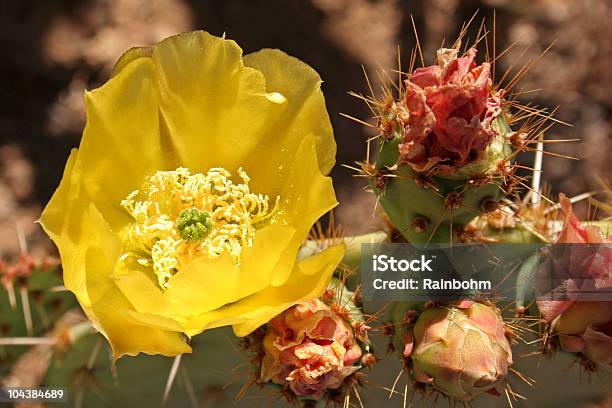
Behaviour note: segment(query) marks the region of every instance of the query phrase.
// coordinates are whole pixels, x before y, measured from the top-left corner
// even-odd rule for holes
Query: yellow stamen
[[[117,273],[125,273],[137,265],[153,270],[161,287],[166,289],[170,277],[191,261],[202,256],[214,258],[227,251],[236,263],[240,262],[241,253],[243,248],[252,246],[256,228],[273,214],[275,208],[269,209],[269,196],[251,193],[249,189],[249,176],[241,169],[237,170],[242,183],[235,184],[231,179],[231,174],[223,168],[212,168],[205,174],[200,173],[192,174],[185,168],[179,168],[173,171],[159,171],[147,178],[139,190],[132,191],[121,204],[134,220],[124,231],[123,238],[125,253],[120,257],[117,267]],[[135,260],[135,264],[126,263],[131,259]]]

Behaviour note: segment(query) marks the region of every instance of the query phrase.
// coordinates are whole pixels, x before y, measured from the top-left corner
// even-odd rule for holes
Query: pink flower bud
[[[297,304],[273,319],[269,324],[263,343],[264,354],[261,371],[261,382],[271,381],[277,384],[288,385],[297,396],[307,397],[318,399],[328,390],[341,388],[346,378],[362,367],[356,364],[362,358],[362,351],[355,337],[352,326],[324,303],[318,300],[313,300]]]
[[[409,336],[405,337],[406,345],[404,351],[405,358],[410,358],[413,375],[416,381],[430,385],[446,395],[458,400],[467,401],[484,392],[495,393],[494,387],[504,379],[512,362],[512,355],[510,345],[505,335],[503,320],[494,308],[480,303],[462,304],[456,306],[436,306],[426,309],[420,316],[413,329],[414,339]],[[415,344],[408,344],[411,340]]]

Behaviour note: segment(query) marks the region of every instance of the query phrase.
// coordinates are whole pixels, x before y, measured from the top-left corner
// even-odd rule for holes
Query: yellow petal
[[[82,170],[82,187],[88,196],[93,201],[114,230],[119,230],[128,220],[127,214],[120,208],[120,202],[132,191],[140,186],[146,175],[163,168],[173,166],[176,162],[172,152],[163,142],[159,126],[158,111],[159,95],[157,89],[154,65],[149,58],[141,58],[127,65],[120,74],[107,82],[104,86],[85,94],[85,102],[87,110],[87,122],[79,150],[79,164]]]
[[[254,147],[264,138],[279,138],[272,127],[274,120],[284,108],[284,98],[272,97],[266,93],[264,77],[259,71],[242,66],[242,49],[235,43],[200,31],[181,34],[167,39],[154,47],[152,57],[157,69],[161,95],[161,114],[184,165],[193,171],[204,172],[213,167],[223,167],[234,173],[253,152]]]
[[[300,300],[313,299],[321,296],[329,284],[335,270],[340,263],[345,251],[344,245],[338,245],[297,263],[296,269],[283,286],[271,287],[245,299],[245,308],[250,307],[252,311],[242,314],[242,322],[233,325],[236,336],[245,336],[260,326],[268,322],[274,317],[295,304]]]
[[[300,61],[279,51],[267,50],[246,56],[243,65],[242,50],[235,42],[212,36],[204,32],[192,32],[174,36],[156,45],[151,52],[138,51],[124,58],[137,62],[145,55],[150,53],[157,70],[161,96],[161,112],[164,125],[170,134],[183,165],[194,171],[204,172],[210,168],[220,166],[232,172],[241,166],[251,175],[254,191],[274,196],[278,193],[279,183],[290,170],[297,148],[304,137],[314,136],[319,167],[324,175],[333,167],[336,148],[320,85],[321,81],[316,72]]]
[[[138,313],[148,314],[167,318],[177,322],[182,320],[184,314],[180,307],[170,301],[168,297],[163,292],[156,281],[153,277],[151,272],[148,276],[144,271],[134,270],[126,274],[115,277],[115,283],[131,304]]]
[[[274,222],[280,222],[287,223],[295,228],[296,232],[288,243],[287,248],[283,253],[281,262],[277,266],[271,282],[275,286],[281,285],[287,280],[295,259],[295,254],[314,223],[322,216],[337,205],[331,178],[323,176],[316,165],[316,147],[313,135],[303,138],[295,154],[295,161],[291,167],[280,192],[281,201],[277,214],[273,217]]]
[[[112,280],[108,278],[108,273],[112,268],[101,249],[91,247],[86,256],[86,267],[89,293],[92,301],[88,314],[97,322],[97,327],[108,340],[112,348],[114,360],[124,355],[136,355],[140,353],[153,354],[160,354],[168,356],[173,356],[184,353],[190,353],[191,349],[185,342],[180,332],[164,330],[154,326],[140,325],[125,316],[127,311],[133,310],[132,306]]]
[[[324,174],[328,174],[335,162],[336,146],[331,125],[327,114],[324,97],[320,87],[322,80],[316,71],[303,62],[276,49],[265,49],[254,53],[246,55],[243,59],[246,66],[254,68],[263,73],[266,80],[266,92],[280,92],[288,101],[288,105],[278,120],[279,127],[275,129],[277,133],[282,134],[284,146],[290,146],[294,144],[306,135],[312,134],[315,138],[319,169]],[[268,160],[275,160],[268,156]]]
[[[87,292],[85,267],[85,250],[91,235],[86,223],[88,206],[87,202],[78,198],[80,186],[80,172],[76,166],[78,154],[78,149],[73,149],[66,164],[61,182],[41,215],[40,224],[60,250],[60,256],[63,268],[64,285],[75,294],[80,303],[86,307],[91,303]]]
[[[115,360],[124,355],[136,355],[140,353],[165,355],[170,356],[191,352],[191,347],[187,345],[180,332],[164,330],[154,327],[136,324],[134,320],[127,319],[124,314],[130,307],[129,303],[119,290],[110,290],[102,294],[106,297],[104,301],[92,305],[92,310],[100,325],[100,330],[110,343]]]
[[[276,224],[264,227],[256,232],[252,247],[243,250],[240,285],[239,292],[239,298],[245,297],[265,288],[271,284],[274,275],[287,268],[292,268],[295,261],[295,251],[290,260],[285,259],[292,252],[290,244],[298,232],[292,226]],[[226,303],[234,301],[238,299],[232,299]]]
[[[174,318],[161,315],[139,312],[132,309],[123,309],[121,310],[117,310],[125,319],[135,324],[172,332],[179,332],[181,333],[185,331],[185,327],[183,323],[178,321]]]
[[[191,327],[187,332],[188,335],[194,335],[205,329],[232,324],[237,335],[244,336],[301,300],[315,298],[321,295],[329,283],[334,271],[341,260],[345,250],[344,245],[338,245],[330,248],[314,256],[297,263],[293,272],[285,284],[277,287],[271,286],[250,296],[240,300],[232,304],[196,317],[189,323]]]
[[[173,303],[190,314],[199,314],[219,307],[238,297],[239,289],[240,269],[229,253],[225,252],[216,258],[203,257],[195,260],[182,269],[168,281],[169,286],[165,293]]]
[[[147,314],[145,318],[140,320],[132,313],[131,318],[140,321],[148,321],[157,317],[167,320],[166,327],[176,327],[183,324],[185,317],[203,313],[236,301],[270,285],[271,278],[287,245],[287,241],[295,234],[294,228],[275,225],[257,231],[254,241],[254,246],[243,251],[242,263],[239,267],[227,253],[212,259],[204,258],[198,259],[185,267],[170,279],[168,288],[164,293],[153,278],[144,272],[135,270],[124,275],[116,276],[114,281],[138,313]]]
[[[117,76],[127,65],[136,60],[140,58],[150,58],[153,51],[153,47],[133,47],[127,51],[122,54],[118,61],[114,65],[111,77]]]

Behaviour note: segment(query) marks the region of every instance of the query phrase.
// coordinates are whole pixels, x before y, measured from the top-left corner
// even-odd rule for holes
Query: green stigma
[[[203,240],[210,232],[213,226],[213,223],[208,212],[194,208],[190,208],[182,211],[176,221],[178,232],[181,238],[188,242],[193,243]]]

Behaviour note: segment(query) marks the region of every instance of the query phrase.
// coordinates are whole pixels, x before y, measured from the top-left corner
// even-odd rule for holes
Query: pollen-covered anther
[[[162,289],[168,287],[170,278],[186,264],[201,257],[215,258],[225,252],[229,253],[235,262],[240,263],[241,250],[252,245],[257,227],[270,218],[275,208],[270,208],[268,195],[250,193],[248,176],[244,170],[237,169],[242,183],[234,183],[231,179],[231,173],[222,168],[212,168],[206,173],[191,174],[187,168],[179,168],[173,171],[159,171],[148,177],[139,190],[132,191],[121,204],[133,219],[122,234],[124,250],[116,269],[120,274],[134,268],[152,268]]]

